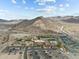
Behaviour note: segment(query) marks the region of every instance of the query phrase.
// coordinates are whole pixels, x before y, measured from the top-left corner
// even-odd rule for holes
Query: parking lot
[[[27,51],[27,59],[68,59],[68,57],[60,52],[60,50],[50,49],[41,49],[37,48],[39,49],[32,49]]]

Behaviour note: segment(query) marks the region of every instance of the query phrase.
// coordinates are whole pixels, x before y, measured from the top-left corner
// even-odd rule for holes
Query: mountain
[[[9,29],[13,31],[20,31],[18,32],[22,31],[28,33],[37,34],[41,34],[39,33],[44,34],[48,34],[49,33],[50,34],[56,32],[54,33],[59,32],[65,32],[70,35],[74,37],[79,37],[79,29],[78,31],[79,27],[79,22],[78,24],[79,20],[79,16],[66,16],[60,17],[62,16],[50,17],[46,17],[40,16],[38,17],[37,17],[31,20],[25,19],[17,20],[13,20],[0,22],[0,31],[7,30]]]
[[[18,20],[8,20],[0,19],[0,31],[7,31],[14,25],[22,21]]]
[[[62,21],[70,23],[79,23],[79,16],[73,16],[69,17],[64,17],[66,18],[62,20]]]
[[[41,16],[42,17],[38,17],[34,19],[30,20],[24,20],[21,22],[17,24],[12,27],[13,30],[22,31],[31,33],[36,34],[43,33],[41,34],[52,33],[56,31],[53,29],[56,29],[56,26],[54,25],[52,25],[52,21],[50,20],[46,20],[46,18],[45,18]],[[53,27],[52,28],[52,26],[53,26]]]
[[[79,17],[78,16],[64,16],[64,17],[62,17],[61,16],[59,17],[59,16],[58,17],[42,17],[42,16],[38,17],[31,20],[26,19],[26,20],[23,20],[20,22],[19,23],[15,24],[11,27],[12,28],[12,31],[23,31],[23,32],[32,33],[32,34],[38,34],[41,33],[41,34],[46,34],[47,33],[48,34],[48,33],[53,33],[53,32],[66,32],[68,34],[74,37],[76,36],[76,37],[79,37],[78,33],[79,34],[79,30],[78,29],[79,29],[79,25],[77,20],[77,23],[75,22],[76,20],[74,20],[74,19],[77,19],[78,20]],[[74,21],[71,22],[65,22],[70,20],[74,20]],[[73,19],[72,19],[73,18]],[[74,22],[74,23],[73,22]],[[63,27],[63,28],[62,28]]]
[[[0,22],[7,22],[7,20],[1,19],[0,18]]]

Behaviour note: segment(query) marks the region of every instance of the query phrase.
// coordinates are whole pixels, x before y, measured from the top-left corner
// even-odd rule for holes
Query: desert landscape
[[[49,51],[47,52],[43,52],[48,54],[52,56],[49,57],[47,58],[50,59],[50,57],[53,59],[53,58],[56,59],[56,58],[63,59],[76,59],[74,58],[78,59],[79,57],[78,58],[79,52],[79,37],[78,33],[79,35],[79,29],[78,31],[79,26],[78,22],[79,20],[79,16],[68,16],[60,17],[62,16],[54,17],[45,17],[41,16],[36,18],[35,18],[31,20],[26,19],[22,20],[15,21],[17,20],[12,21],[8,21],[1,19],[0,22],[0,57],[1,59],[5,59],[7,57],[9,59],[13,58],[12,57],[16,59],[25,59],[25,58],[27,59],[32,58],[32,57],[29,56],[29,52],[30,53],[32,54],[31,50],[32,51],[34,51],[32,52],[37,54],[38,53],[40,58],[43,59],[44,59],[42,55],[40,54],[44,54],[40,51]],[[38,58],[33,53],[33,59],[36,59]],[[56,53],[55,56],[51,55],[55,52]],[[57,55],[59,57],[54,57]],[[37,58],[34,58],[34,56],[36,57]],[[50,51],[51,53],[51,54],[49,53]],[[60,54],[57,53],[59,52]]]
[[[0,59],[79,59],[79,0],[0,0]]]

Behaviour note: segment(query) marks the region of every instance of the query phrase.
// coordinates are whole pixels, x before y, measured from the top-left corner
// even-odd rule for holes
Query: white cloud
[[[16,0],[11,0],[13,4],[16,4],[17,3]],[[22,0],[22,3],[25,4],[27,2],[24,0]]]
[[[56,0],[36,0],[36,2],[45,2],[43,3],[48,2],[56,2]]]
[[[45,3],[39,2],[38,5],[45,5]]]
[[[56,7],[52,6],[47,6],[49,7],[38,9],[35,10],[38,12],[40,12],[50,14],[55,12]]]
[[[9,12],[8,10],[0,9],[0,18],[5,18],[5,15],[6,17]]]
[[[65,8],[59,8],[60,11],[65,11]]]
[[[12,19],[25,19],[27,17],[25,16],[20,15],[10,12],[4,12],[0,11],[0,18],[3,19],[11,20]]]
[[[26,10],[30,8],[26,7],[25,7]]]
[[[67,3],[66,6],[67,7],[71,6]]]
[[[24,0],[22,0],[23,4],[26,4],[26,1]]]
[[[34,7],[30,7],[30,8],[26,6],[25,9],[26,10],[34,10]]]
[[[36,3],[38,3],[38,5],[45,5],[47,3],[51,3],[49,2],[56,3],[56,0],[35,0]]]
[[[7,14],[6,12],[0,11],[0,15],[2,15],[0,17]]]
[[[64,7],[64,4],[59,4],[59,7],[62,7],[60,8]]]
[[[0,9],[0,12],[8,12],[8,10],[6,10]]]
[[[12,2],[12,3],[16,4],[17,3],[16,0],[11,0]]]

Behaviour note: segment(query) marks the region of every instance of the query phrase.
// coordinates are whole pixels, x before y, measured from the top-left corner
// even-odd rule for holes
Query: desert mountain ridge
[[[47,20],[58,21],[59,20],[60,22],[60,20],[65,22],[72,23],[79,23],[79,16],[56,16],[46,17],[40,16],[38,17],[37,17],[33,19],[13,19],[9,20],[5,19],[0,19],[0,23],[8,23],[15,22],[13,23],[20,22],[25,20],[29,21],[29,20],[33,21],[31,20],[35,21],[39,19],[43,19]]]
[[[73,34],[74,36],[74,33],[77,33],[77,36],[79,32],[78,28],[79,30],[79,16],[62,16],[64,17],[60,16],[52,17],[46,17],[41,16],[37,17],[33,19],[29,20],[27,19],[13,20],[7,21],[6,19],[6,22],[1,22],[2,20],[1,18],[0,25],[0,29],[8,29],[8,28],[13,31],[13,30],[18,31],[22,31],[30,33],[34,33],[32,34],[37,33],[35,34],[39,33],[43,33],[47,34],[45,33],[59,32],[64,31],[70,34]],[[63,29],[62,27],[63,25]]]

